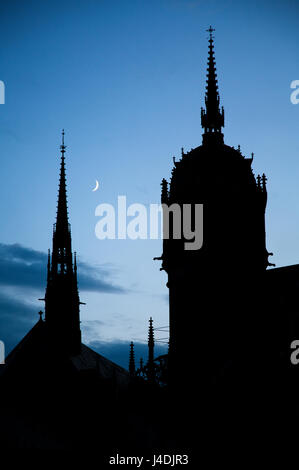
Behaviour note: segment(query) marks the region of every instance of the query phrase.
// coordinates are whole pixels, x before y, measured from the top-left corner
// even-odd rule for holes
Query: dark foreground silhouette
[[[222,130],[224,123],[224,111],[220,106],[212,32],[210,27],[208,67],[205,106],[201,113],[201,122],[204,130],[202,145],[186,153],[182,150],[181,160],[175,162],[170,182],[162,180],[162,202],[166,206],[192,204],[193,228],[196,222],[194,205],[203,204],[204,245],[198,250],[185,250],[185,239],[168,238],[163,241],[162,268],[168,276],[170,319],[170,341],[168,354],[159,358],[154,358],[154,341],[152,319],[149,331],[149,355],[147,363],[136,369],[133,344],[130,348],[129,372],[123,369],[81,343],[76,257],[72,253],[70,228],[67,210],[64,139],[61,146],[61,164],[57,218],[53,234],[53,247],[48,259],[48,276],[45,297],[45,315],[11,353],[0,370],[0,442],[2,448],[32,448],[78,450],[95,450],[105,458],[115,454],[134,455],[166,453],[171,454],[187,454],[191,462],[200,459],[201,452],[210,445],[217,449],[222,446],[233,455],[236,448],[252,453],[282,445],[286,441],[290,444],[297,435],[296,422],[298,415],[298,370],[290,361],[290,343],[297,338],[299,313],[298,293],[299,265],[270,270],[266,246],[265,213],[267,201],[266,175],[255,176],[252,169],[253,155],[249,158],[243,156],[241,150],[225,145]],[[170,223],[170,234],[174,234],[175,218],[173,214]]]

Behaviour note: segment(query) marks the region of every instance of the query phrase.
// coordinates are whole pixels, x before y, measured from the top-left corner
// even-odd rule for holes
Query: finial
[[[267,179],[266,175],[263,173],[262,178],[262,185],[264,191],[266,189],[266,185]]]
[[[154,354],[154,343],[155,345],[154,336],[153,320],[151,316],[149,322],[148,347],[148,365],[147,363],[148,369],[148,380],[153,383],[155,380],[155,375]]]
[[[149,360],[153,360],[154,339],[154,334],[153,321],[152,317],[150,317],[149,322],[148,342],[149,352]]]
[[[205,109],[201,108],[201,124],[204,129],[203,142],[204,144],[210,142],[223,143],[223,136],[221,129],[224,125],[224,111],[222,106],[220,110],[220,100],[218,86],[215,57],[214,54],[213,31],[216,31],[211,25],[207,31],[210,33],[209,42],[208,62],[205,101]]]
[[[65,133],[63,128],[62,130],[62,144],[60,146],[61,151],[63,158],[64,156],[64,155],[66,147],[64,143],[64,137]]]
[[[212,28],[211,24],[210,27],[205,31],[209,32],[210,36],[210,40],[213,40],[213,36],[212,34],[215,30],[216,29]]]
[[[43,321],[42,318],[43,313],[44,312],[40,311],[38,313],[40,317],[39,321]]]
[[[261,187],[261,177],[259,174],[257,177],[257,186],[259,190]]]
[[[151,352],[153,352],[154,344],[154,332],[153,321],[152,317],[150,317],[149,322],[149,326],[148,341],[148,345]]]
[[[129,365],[129,370],[130,376],[134,376],[135,374],[135,357],[134,348],[134,344],[132,341],[130,344]]]

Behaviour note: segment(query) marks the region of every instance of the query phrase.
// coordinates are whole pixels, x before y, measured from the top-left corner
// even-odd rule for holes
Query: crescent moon
[[[99,183],[97,179],[96,181],[96,185],[94,189],[91,191],[97,191],[99,187]]]

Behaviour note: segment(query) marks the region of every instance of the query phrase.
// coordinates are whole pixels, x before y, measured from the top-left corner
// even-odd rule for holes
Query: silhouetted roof
[[[70,359],[76,370],[81,371],[97,370],[101,378],[106,379],[115,378],[119,384],[127,384],[129,376],[128,371],[96,352],[87,346],[82,344],[81,348],[81,352],[79,355],[73,356]]]
[[[128,371],[93,350],[84,344],[81,345],[81,350],[79,354],[66,357],[56,344],[53,345],[48,336],[45,321],[39,320],[23,339],[19,342],[6,358],[5,365],[0,367],[0,376],[13,373],[17,370],[28,371],[31,369],[40,370],[47,373],[47,367],[51,368],[51,373],[56,368],[61,370],[61,368],[73,372],[93,372],[101,379],[114,379],[119,386],[126,386],[129,382],[129,375]]]
[[[294,264],[296,265],[291,265],[273,268],[267,270],[267,274],[268,272],[270,276],[277,276],[294,275],[298,275],[299,273],[299,264]]]

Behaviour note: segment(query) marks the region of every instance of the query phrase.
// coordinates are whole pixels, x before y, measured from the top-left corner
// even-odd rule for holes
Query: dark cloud
[[[96,351],[100,354],[128,370],[129,352],[130,341],[115,341],[107,342],[93,341],[89,343],[88,342],[88,346]],[[140,359],[142,357],[145,364],[148,357],[148,347],[146,343],[134,342],[135,357],[136,367],[140,366],[139,365]],[[155,357],[167,353],[168,347],[167,345],[157,344],[155,346]]]
[[[8,245],[4,244],[0,244],[0,284],[7,286],[28,287],[44,290],[46,283],[47,254],[16,244]],[[122,293],[126,292],[123,288],[114,284],[110,280],[111,274],[108,268],[100,266],[96,267],[83,262],[78,262],[78,275],[79,289],[85,291],[113,293]]]
[[[36,290],[40,292],[41,298],[44,293],[46,284],[47,254],[42,252],[31,249],[18,244],[6,245],[8,244],[0,244],[0,340],[4,341],[6,352],[7,353],[20,341],[38,319],[38,311],[43,305],[31,305],[25,301],[33,298],[32,291]],[[85,291],[113,293],[125,293],[124,289],[110,282],[111,273],[108,268],[96,267],[82,262],[78,264],[78,275],[79,289]]]
[[[78,281],[80,290],[111,293],[126,293],[129,291],[122,287],[114,284],[109,281],[110,276],[111,278],[111,273],[109,269],[102,266],[92,266],[86,263],[78,261]]]
[[[24,303],[0,291],[0,340],[4,341],[5,345],[6,354],[24,337],[38,319],[38,308]]]

